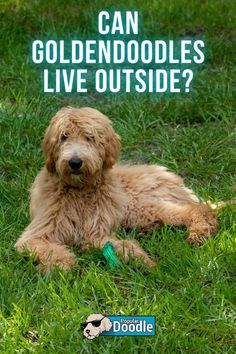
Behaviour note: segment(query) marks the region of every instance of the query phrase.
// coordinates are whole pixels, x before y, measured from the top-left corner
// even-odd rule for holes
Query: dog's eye
[[[101,322],[101,320],[95,320],[91,322],[93,326],[98,327],[100,326]]]
[[[67,134],[63,134],[61,137],[61,141],[63,141],[67,140],[68,136]]]

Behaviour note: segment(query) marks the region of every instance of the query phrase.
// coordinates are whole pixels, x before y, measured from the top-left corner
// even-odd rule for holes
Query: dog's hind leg
[[[208,205],[201,203],[197,203],[193,206],[189,207],[189,217],[185,224],[189,228],[188,242],[195,244],[201,244],[207,239],[215,235],[217,230],[218,223],[216,218],[212,210]]]
[[[66,245],[61,244],[54,242],[49,239],[49,235],[43,232],[45,230],[36,230],[39,232],[35,233],[36,229],[32,222],[25,231],[16,243],[15,247],[16,247],[19,252],[27,251],[35,257],[36,261],[40,263],[40,266],[42,266],[43,270],[47,272],[51,270],[53,266],[57,266],[63,270],[67,270],[71,268],[75,262],[75,256],[67,249]]]
[[[211,209],[208,205],[198,202],[187,203],[182,205],[171,201],[162,200],[155,204],[150,205],[146,205],[145,210],[142,214],[137,215],[137,219],[141,225],[145,226],[146,220],[154,222],[159,221],[165,224],[172,225],[183,225],[187,227],[189,231],[188,240],[191,243],[199,244],[203,243],[206,239],[215,234],[217,227],[217,221]]]

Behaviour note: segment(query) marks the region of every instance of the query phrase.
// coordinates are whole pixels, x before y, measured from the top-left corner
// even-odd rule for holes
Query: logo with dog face
[[[82,323],[81,326],[82,327],[84,336],[88,339],[93,339],[99,336],[102,332],[107,331],[109,331],[111,329],[112,325],[111,321],[107,317],[100,314],[92,314],[87,318],[86,322]]]

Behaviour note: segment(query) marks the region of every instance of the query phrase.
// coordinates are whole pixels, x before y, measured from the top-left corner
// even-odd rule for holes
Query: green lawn
[[[123,146],[121,159],[137,163],[156,163],[165,165],[185,178],[186,184],[194,189],[200,197],[214,201],[227,200],[234,197],[233,186],[235,182],[236,150],[236,54],[236,2],[228,0],[210,0],[200,2],[196,0],[107,1],[71,0],[40,1],[6,0],[0,3],[0,241],[0,353],[197,353],[234,353],[236,349],[236,242],[236,208],[228,207],[219,212],[219,228],[216,238],[208,241],[200,248],[190,246],[186,241],[186,229],[180,228],[164,227],[160,230],[151,232],[141,242],[143,248],[158,259],[158,269],[150,270],[133,261],[122,270],[110,270],[99,251],[81,254],[77,249],[78,263],[73,270],[65,274],[57,270],[47,275],[39,273],[33,261],[16,253],[14,243],[29,221],[29,187],[43,164],[43,158],[40,146],[44,131],[50,119],[59,108],[66,105],[89,106],[99,109],[111,118],[117,131],[121,135]],[[188,94],[173,95],[98,95],[94,93],[87,95],[43,95],[38,71],[29,61],[29,48],[32,41],[40,36],[47,38],[88,36],[97,34],[96,22],[97,14],[102,9],[134,9],[142,11],[142,34],[154,38],[166,37],[179,39],[189,35],[193,38],[201,37],[205,40],[207,59],[194,79],[192,92]],[[91,342],[83,338],[79,327],[88,314],[96,313],[142,315],[157,315],[157,335],[151,338],[101,337]],[[136,236],[134,231],[125,237]],[[120,236],[125,236],[121,229]]]

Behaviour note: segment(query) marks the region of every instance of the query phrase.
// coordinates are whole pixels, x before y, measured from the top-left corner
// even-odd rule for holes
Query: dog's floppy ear
[[[57,140],[55,130],[55,123],[53,120],[46,130],[43,141],[42,146],[43,151],[45,156],[45,164],[48,171],[48,172],[52,173],[56,171],[55,162],[55,152]]]
[[[112,328],[112,324],[110,320],[109,319],[105,317],[102,321],[101,324],[101,329],[102,333],[104,331],[108,331]]]
[[[121,146],[120,139],[119,135],[115,133],[111,125],[110,124],[109,128],[106,147],[106,153],[104,163],[104,167],[106,168],[110,168],[114,165],[117,160],[118,159]]]

